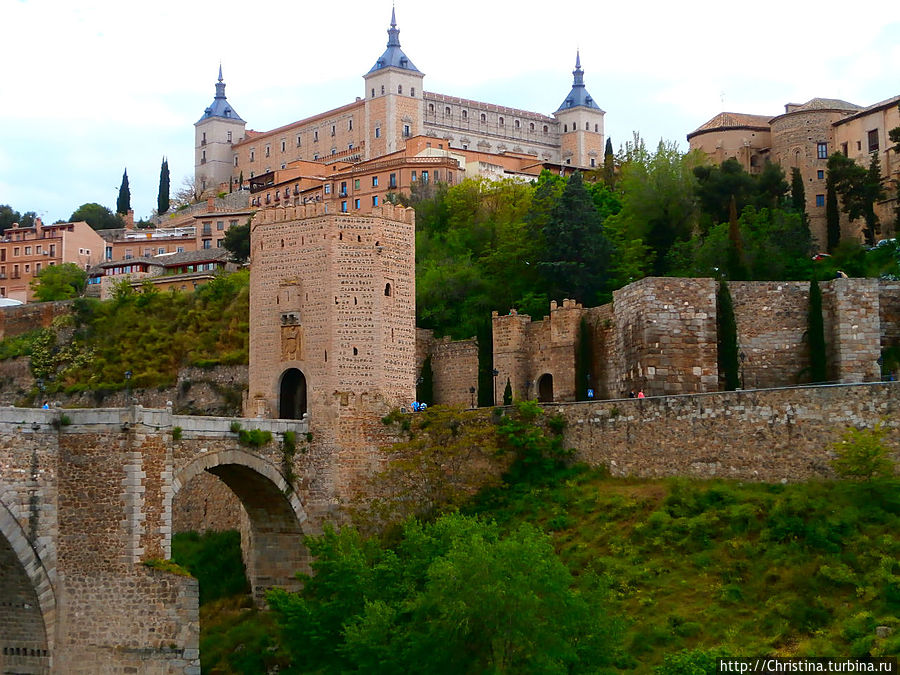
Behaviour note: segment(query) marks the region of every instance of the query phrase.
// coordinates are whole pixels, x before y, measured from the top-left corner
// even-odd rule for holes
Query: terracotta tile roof
[[[839,110],[856,111],[863,110],[861,106],[845,101],[838,99],[821,98],[817,97],[812,99],[796,108],[792,112],[800,111],[819,110]]]
[[[853,114],[841,119],[834,124],[841,124],[848,121],[865,115],[880,109],[885,109],[895,107],[900,104],[900,95],[897,95],[866,107]]]
[[[769,131],[769,121],[772,117],[768,115],[758,115],[728,112],[721,112],[713,118],[699,127],[688,135],[688,139],[700,133],[714,130],[737,129],[745,128],[750,129],[764,130]]]

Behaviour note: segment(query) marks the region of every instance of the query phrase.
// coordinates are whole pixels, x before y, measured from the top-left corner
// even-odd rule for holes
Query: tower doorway
[[[551,374],[543,374],[538,381],[538,402],[553,402],[553,378]]]
[[[307,384],[306,379],[302,372],[294,367],[284,372],[281,379],[279,402],[279,419],[301,419],[307,411]]]

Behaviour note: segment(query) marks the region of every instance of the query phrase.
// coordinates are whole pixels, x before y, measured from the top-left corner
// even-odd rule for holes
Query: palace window
[[[499,125],[502,126],[504,125],[504,119],[501,115],[498,120]]]
[[[251,162],[255,161],[255,149],[251,149],[250,152],[250,160]]]
[[[381,132],[380,127],[375,127],[375,138],[380,138],[381,134]]]
[[[820,170],[817,170],[817,179],[824,179],[824,170]]]
[[[352,131],[353,129],[353,122],[352,118],[348,120],[348,131]]]
[[[333,138],[336,134],[336,125],[331,125],[331,135]]]
[[[823,194],[817,194],[815,197],[815,205],[818,207],[824,207],[825,205],[825,195]]]
[[[410,95],[411,97],[415,97],[415,88],[413,87],[412,86],[410,91],[411,91]]]
[[[378,176],[373,176],[372,179],[372,187],[377,187],[378,185]]]
[[[374,206],[378,206],[379,202],[379,197],[376,195],[372,197],[372,205]]]
[[[487,114],[482,113],[480,116],[480,120],[482,123],[486,123],[487,120],[486,115]]]
[[[878,129],[874,130],[867,131],[868,151],[871,153],[879,150]]]
[[[232,142],[232,133],[233,132],[229,131],[227,133],[227,140],[228,142]]]
[[[406,137],[410,137],[411,135],[411,129],[410,125],[406,124],[403,127],[403,136]]]
[[[398,85],[398,94],[402,94],[402,85]]]
[[[271,146],[267,145],[265,147],[265,157],[270,157],[270,147]]]
[[[430,103],[428,107],[428,111],[430,114],[434,114],[435,111],[434,104]]]
[[[360,199],[355,199],[354,202],[354,208],[358,210],[360,207]]]
[[[285,152],[286,148],[286,142],[285,140],[281,140],[281,151],[282,153]]]
[[[444,115],[446,116],[450,116],[451,112],[451,110],[449,106],[446,106],[444,110]]]
[[[827,159],[828,157],[827,142],[818,142],[817,145],[817,159]]]
[[[462,117],[464,120],[467,119],[468,114],[467,110],[463,110],[462,113]]]

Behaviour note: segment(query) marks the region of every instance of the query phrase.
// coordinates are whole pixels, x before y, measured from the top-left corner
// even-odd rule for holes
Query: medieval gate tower
[[[323,203],[258,211],[251,226],[251,260],[249,389],[245,412],[248,417],[307,419],[313,440],[309,451],[320,456],[311,491],[313,515],[327,516],[335,494],[346,495],[353,483],[370,469],[372,454],[384,432],[380,419],[391,409],[413,401],[415,389],[414,211],[387,203],[367,215],[329,213]]]

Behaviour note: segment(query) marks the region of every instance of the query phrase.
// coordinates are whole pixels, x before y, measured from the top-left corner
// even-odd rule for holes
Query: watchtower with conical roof
[[[423,75],[401,49],[395,14],[393,10],[389,30],[387,48],[364,77],[365,83],[367,146],[367,155],[371,158],[394,152],[403,148],[407,138],[422,133],[423,101]]]
[[[605,140],[604,133],[604,117],[605,113],[587,91],[584,82],[584,74],[580,62],[580,53],[577,51],[571,91],[554,114],[559,124],[560,142],[560,157],[561,163],[584,167],[596,167],[602,164]]]
[[[234,159],[232,144],[242,140],[245,135],[246,122],[240,117],[227,100],[225,94],[225,85],[220,64],[214,100],[205,110],[202,117],[195,123],[195,188],[201,194],[209,190],[217,192],[221,184],[227,184],[233,173]]]

